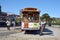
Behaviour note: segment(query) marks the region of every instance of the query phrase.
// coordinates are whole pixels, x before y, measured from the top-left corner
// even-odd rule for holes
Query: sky
[[[60,0],[0,0],[0,4],[2,7],[2,12],[7,12],[9,14],[13,14],[11,13],[16,14],[21,14],[19,13],[21,9],[28,7],[31,7],[36,8],[41,11],[40,14],[41,17],[44,13],[48,13],[51,17],[55,17],[60,18]]]

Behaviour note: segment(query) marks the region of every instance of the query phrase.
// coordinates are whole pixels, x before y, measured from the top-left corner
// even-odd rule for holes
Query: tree
[[[16,20],[17,25],[21,25],[21,18],[16,17],[15,22]]]
[[[42,15],[41,20],[45,18],[47,22],[49,19],[50,21],[50,15],[49,17],[48,13],[46,13]]]
[[[50,17],[48,13],[46,13],[42,15],[41,20],[46,19],[47,24],[50,26],[51,26],[52,19]]]

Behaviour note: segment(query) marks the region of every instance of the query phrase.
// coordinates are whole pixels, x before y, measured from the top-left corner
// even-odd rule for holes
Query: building
[[[7,16],[11,21],[15,21],[16,16],[17,17],[20,17],[20,15],[12,14],[8,14],[8,16]]]
[[[18,20],[16,19],[20,19],[20,15],[12,14],[8,14],[7,18],[9,18],[11,22],[11,27],[13,24],[12,25],[13,20],[17,25],[17,23]]]
[[[5,26],[6,25],[5,21],[6,23],[7,13],[6,12],[2,12],[1,9],[1,5],[0,8],[0,26]]]
[[[2,12],[1,9],[1,5],[0,8],[0,22],[5,22],[6,21],[7,13],[6,12]]]

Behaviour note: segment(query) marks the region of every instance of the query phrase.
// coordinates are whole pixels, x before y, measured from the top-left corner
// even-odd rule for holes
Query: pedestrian
[[[6,21],[7,27],[7,29],[10,30],[10,27],[11,23],[9,19]]]
[[[15,27],[15,21],[12,21],[13,27]]]
[[[45,29],[46,23],[46,19],[42,19],[44,20],[41,22],[40,34],[41,35],[43,35],[43,30]]]

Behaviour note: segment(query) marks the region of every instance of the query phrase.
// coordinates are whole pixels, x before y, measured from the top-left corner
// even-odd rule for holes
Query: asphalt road
[[[39,31],[33,31],[25,33],[25,31],[20,32],[20,30],[19,32],[20,28],[15,28],[10,31],[6,30],[7,29],[3,30],[5,29],[0,29],[0,40],[60,40],[60,28],[57,28],[52,26],[50,27],[46,27],[43,33],[45,35],[40,36],[39,33]]]
[[[0,28],[0,37],[4,37],[7,36],[11,34],[19,33],[19,29],[21,28],[18,27],[13,27],[9,28],[12,29],[10,31],[6,29],[8,28],[5,27],[4,28]]]

